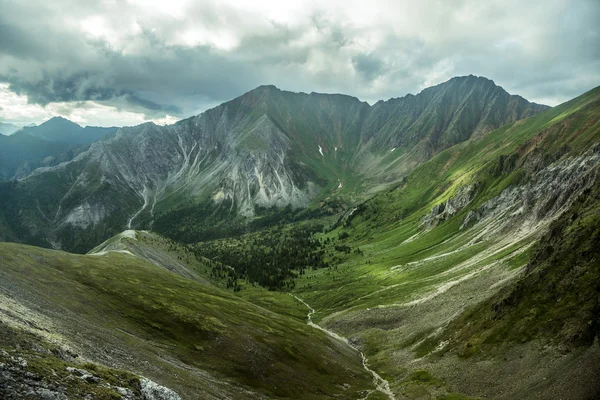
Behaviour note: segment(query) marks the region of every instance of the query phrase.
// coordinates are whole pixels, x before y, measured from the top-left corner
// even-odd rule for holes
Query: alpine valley
[[[331,399],[600,399],[600,86],[552,109],[510,94],[487,78],[471,76],[457,77],[416,94],[369,104],[348,95],[288,92],[266,85],[193,117],[163,127],[152,123],[120,128],[82,127],[60,117],[0,138],[0,397],[8,399]]]

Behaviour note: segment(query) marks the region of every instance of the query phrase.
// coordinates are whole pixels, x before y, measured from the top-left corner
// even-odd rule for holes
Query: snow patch
[[[320,145],[318,145],[319,153],[320,151],[321,156],[324,156],[322,149]]]
[[[220,202],[224,200],[226,196],[224,191],[222,190],[221,190],[214,194],[213,199],[214,202]]]

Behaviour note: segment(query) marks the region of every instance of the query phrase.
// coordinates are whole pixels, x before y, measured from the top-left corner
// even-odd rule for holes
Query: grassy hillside
[[[481,332],[484,337],[492,336],[512,350],[516,347],[501,326],[525,340],[527,365],[492,363],[485,374],[500,374],[494,384],[468,372],[479,363],[478,359],[464,360],[451,355],[441,360],[434,357],[446,344],[448,337],[434,340],[442,329],[466,310],[485,303],[500,290],[510,290],[532,255],[539,253],[533,247],[560,211],[556,208],[561,204],[572,209],[571,200],[597,178],[597,161],[590,161],[590,170],[578,178],[576,174],[557,182],[550,180],[566,169],[578,158],[596,154],[589,148],[600,140],[600,92],[597,88],[569,102],[535,116],[449,148],[418,168],[396,187],[361,204],[332,231],[318,236],[321,240],[342,238],[342,244],[362,252],[345,254],[336,268],[311,271],[298,279],[295,291],[318,311],[315,319],[361,344],[373,366],[389,379],[395,392],[410,398],[437,398],[435,394],[453,389],[476,396],[501,397],[499,393],[526,393],[528,397],[536,397],[525,389],[531,385],[550,390],[550,385],[540,383],[548,376],[535,369],[536,363],[548,362],[548,372],[568,368],[572,371],[583,371],[596,355],[574,353],[560,361],[550,362],[560,351],[559,346],[553,346],[544,353],[536,345],[547,329],[580,330],[591,310],[575,313],[570,309],[548,304],[544,317],[555,322],[528,330],[542,319],[533,319],[519,330],[508,320],[491,333]],[[594,293],[594,283],[585,280],[573,281],[569,291],[578,293],[588,308],[596,304],[582,293]],[[467,202],[446,215],[441,212],[431,225],[423,219],[450,205],[460,203],[457,199]],[[410,375],[419,368],[428,370],[433,376],[425,382],[414,383]],[[559,296],[560,292],[544,274],[538,281],[551,296]],[[525,194],[539,186],[542,197],[529,200]],[[460,319],[469,332],[475,328],[468,314]],[[580,257],[592,263],[595,257],[584,250]],[[570,251],[586,248],[584,243],[573,243]],[[587,349],[589,339],[578,343],[578,349]],[[501,213],[497,212],[505,203],[511,206]],[[513,368],[521,374],[509,373],[505,368]],[[578,322],[568,323],[569,314]],[[487,310],[480,319],[487,321]],[[469,344],[459,339],[460,347]]]
[[[351,181],[338,166],[344,151],[330,150],[338,134],[358,139],[350,116],[364,107],[348,97],[339,103],[359,107],[348,109],[343,120],[328,120],[318,107],[298,111],[269,103],[260,95],[270,87],[233,101],[228,113],[255,106],[257,122],[266,106],[275,124],[284,125],[290,112],[310,114],[312,123],[286,126],[289,131],[331,127],[323,136],[324,156],[304,160],[318,174],[340,177],[339,197],[334,188],[308,211],[261,209],[253,225],[227,224],[222,216],[230,212],[233,201],[189,216],[185,208],[157,218],[155,228],[191,242],[201,225],[218,238],[184,246],[149,232],[125,231],[82,256],[14,244],[0,244],[0,300],[12,319],[25,319],[49,340],[71,344],[92,360],[147,376],[186,395],[210,398],[379,398],[384,392],[373,390],[372,378],[362,367],[358,352],[306,324],[307,307],[285,292],[289,291],[316,310],[311,320],[345,337],[367,357],[367,364],[387,380],[396,398],[420,399],[519,398],[593,398],[600,393],[596,377],[600,376],[599,320],[598,217],[600,196],[600,87],[547,111],[489,132],[484,123],[473,137],[447,148],[467,128],[449,124],[432,157],[385,191],[354,204],[351,192],[361,189],[360,180]],[[88,240],[72,234],[72,244]],[[41,208],[29,200],[29,213]],[[334,107],[323,99],[319,107]],[[311,94],[293,99],[319,98]],[[315,126],[313,118],[327,119]],[[16,211],[6,218],[20,218]]]
[[[361,248],[363,255],[350,254],[344,264],[355,267],[348,273],[338,273],[336,284],[322,283],[321,290],[342,286],[339,296],[346,292],[353,293],[336,301],[334,295],[318,299],[322,306],[347,305],[355,302],[369,307],[369,302],[358,301],[356,295],[372,293],[371,280],[375,286],[387,286],[403,282],[415,282],[415,274],[423,274],[422,268],[404,268],[401,273],[390,274],[389,269],[461,248],[478,236],[483,227],[460,229],[469,211],[476,209],[508,188],[526,184],[534,173],[550,163],[579,154],[597,140],[600,130],[600,89],[596,89],[579,98],[529,119],[500,129],[485,136],[450,148],[415,170],[400,185],[361,204],[335,230],[323,235],[320,239],[346,237],[343,241],[353,248]],[[422,225],[423,217],[431,212],[432,208],[456,196],[460,188],[471,184],[477,188],[468,206],[430,230]],[[479,253],[492,243],[480,240],[459,251],[448,255],[448,267]],[[563,130],[562,141],[551,137],[551,133]],[[314,290],[319,280],[309,286]],[[514,245],[513,251],[521,246]],[[584,121],[577,124],[571,121]]]
[[[142,374],[177,391],[186,398],[258,398],[262,396],[289,398],[323,398],[342,395],[348,398],[360,398],[360,391],[371,388],[371,379],[362,368],[358,354],[344,345],[307,326],[303,319],[270,311],[241,299],[232,293],[179,276],[136,256],[117,252],[83,256],[2,242],[0,248],[2,308],[26,320],[49,339],[68,344],[87,359]],[[290,302],[290,308],[304,307]]]

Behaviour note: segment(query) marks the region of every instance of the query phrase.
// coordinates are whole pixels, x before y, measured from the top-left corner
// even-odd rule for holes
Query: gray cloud
[[[352,58],[352,62],[355,70],[363,76],[365,80],[370,81],[381,75],[385,70],[385,64],[383,60],[371,54],[367,53],[368,54],[360,54]]]
[[[506,89],[535,101],[557,104],[600,84],[600,3],[594,0],[567,3],[557,0],[550,0],[542,7],[515,1],[492,1],[483,6],[476,0],[441,3],[431,0],[418,7],[409,4],[373,2],[374,17],[366,22],[362,12],[352,6],[335,8],[317,7],[297,16],[279,18],[210,1],[188,7],[181,15],[150,13],[128,2],[105,3],[64,0],[51,2],[18,2],[0,0],[0,81],[8,82],[13,92],[27,95],[29,103],[44,105],[55,102],[71,102],[74,107],[80,107],[82,101],[91,100],[156,117],[171,115],[184,117],[237,96],[262,84],[273,84],[288,90],[348,93],[370,102],[415,92],[456,75],[474,74],[489,77]],[[99,18],[107,26],[93,27],[94,18]],[[97,29],[96,35],[85,32]]]

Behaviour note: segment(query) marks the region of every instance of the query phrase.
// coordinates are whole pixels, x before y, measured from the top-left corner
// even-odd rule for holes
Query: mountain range
[[[483,135],[498,127],[533,115],[548,108],[509,94],[488,79],[468,76],[453,79],[417,94],[370,105],[350,96],[294,93],[279,90],[273,86],[263,86],[197,116],[163,127],[149,123],[119,130],[113,138],[96,142],[69,163],[50,168],[41,168],[8,189],[19,218],[7,221],[13,238],[84,253],[99,242],[129,227],[153,228],[178,240],[192,241],[244,231],[248,221],[266,209],[290,207],[296,211],[327,200],[347,207],[354,199],[398,181],[418,165],[452,145]],[[72,137],[97,138],[107,131],[90,128],[87,136],[73,133],[77,126],[59,118],[25,131],[22,134],[47,140],[53,127],[58,124],[64,132],[54,136],[74,143]],[[191,224],[181,227],[174,216],[183,214]],[[65,156],[52,158],[58,161],[75,155],[79,151],[72,151]]]
[[[22,128],[22,127],[19,126],[14,124],[8,123],[0,122],[0,134],[8,136]]]
[[[600,346],[600,86],[552,109],[509,94],[486,77],[458,77],[414,95],[368,104],[347,95],[287,92],[265,85],[199,115],[165,126],[146,123],[91,140],[69,160],[29,170],[0,184],[0,239],[0,263],[0,395],[9,398],[32,398],[215,399],[542,399],[552,398],[591,399],[600,397]],[[72,138],[68,122],[58,120],[65,131],[59,135],[50,129],[26,136],[44,141],[50,137]]]
[[[39,167],[48,167],[72,160],[76,155],[86,150],[90,144],[101,139],[110,137],[116,132],[117,128],[88,127],[84,128],[62,117],[55,117],[37,126],[29,126],[21,128],[9,136],[0,136],[0,179],[8,180],[26,177]]]

